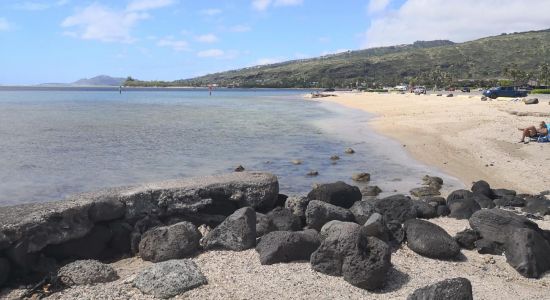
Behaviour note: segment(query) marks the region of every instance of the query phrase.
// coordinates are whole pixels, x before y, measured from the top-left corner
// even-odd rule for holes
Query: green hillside
[[[210,84],[225,86],[256,87],[349,87],[358,84],[372,86],[394,85],[403,82],[431,85],[450,85],[459,83],[487,81],[491,83],[506,78],[525,83],[529,80],[547,81],[548,69],[541,66],[550,62],[550,28],[549,30],[499,35],[457,44],[447,41],[417,42],[411,45],[374,48],[324,56],[316,58],[292,61],[217,73],[190,79],[159,83],[137,81],[125,82],[129,85],[165,85],[204,86]]]

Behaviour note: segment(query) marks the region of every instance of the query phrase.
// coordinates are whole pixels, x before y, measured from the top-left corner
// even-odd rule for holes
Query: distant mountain
[[[205,86],[211,84],[240,87],[346,87],[365,82],[369,85],[394,85],[404,82],[432,85],[448,85],[459,82],[480,82],[484,87],[505,78],[511,79],[510,70],[521,72],[531,78],[540,78],[541,66],[550,63],[550,29],[546,30],[498,35],[461,43],[454,43],[446,40],[430,41],[419,41],[412,44],[373,48],[355,51],[350,51],[308,59],[295,60],[216,73],[189,79],[178,80],[170,82],[153,82],[134,80],[127,81],[124,85],[141,86]]]
[[[88,78],[81,79],[70,84],[70,85],[77,86],[119,86],[123,84],[126,79],[127,78],[120,78],[112,77],[105,75],[100,75],[95,77],[87,79]]]

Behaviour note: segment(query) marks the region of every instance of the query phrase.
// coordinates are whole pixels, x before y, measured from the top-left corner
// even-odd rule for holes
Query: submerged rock
[[[366,182],[370,181],[370,174],[368,173],[362,172],[360,173],[356,173],[352,175],[352,180],[359,182]]]

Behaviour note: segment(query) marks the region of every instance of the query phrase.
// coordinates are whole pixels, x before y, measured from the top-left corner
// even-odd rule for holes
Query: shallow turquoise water
[[[100,188],[182,177],[213,174],[232,171],[239,163],[249,170],[269,171],[279,175],[282,193],[303,193],[309,191],[313,182],[348,181],[352,173],[363,171],[372,173],[374,182],[386,191],[405,190],[418,184],[420,177],[427,173],[439,173],[410,159],[397,143],[375,134],[367,127],[368,115],[333,105],[306,100],[300,96],[308,91],[244,90],[216,90],[211,97],[205,90],[138,90],[119,93],[115,90],[74,89],[70,90],[17,90],[0,87],[0,205],[57,200],[72,194]],[[319,177],[309,177],[305,174],[312,169],[319,170]],[[342,152],[350,146],[358,151],[353,155],[347,155]],[[335,154],[342,158],[334,164],[328,157]],[[292,165],[291,159],[302,159],[303,165]],[[459,184],[449,177],[448,182]]]

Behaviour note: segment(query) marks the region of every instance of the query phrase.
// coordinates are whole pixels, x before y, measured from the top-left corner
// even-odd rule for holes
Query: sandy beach
[[[460,179],[468,187],[471,182],[481,179],[488,181],[494,187],[515,189],[521,192],[536,194],[550,188],[550,169],[548,165],[550,158],[550,144],[541,144],[534,142],[528,144],[518,143],[520,136],[519,128],[539,124],[541,120],[550,121],[550,106],[546,100],[536,105],[526,105],[520,101],[512,101],[508,98],[500,98],[496,100],[480,101],[480,95],[460,95],[452,97],[429,95],[360,93],[349,93],[339,92],[336,97],[328,97],[319,99],[374,113],[377,117],[370,124],[380,133],[400,141],[415,158],[424,163],[435,166]]]

